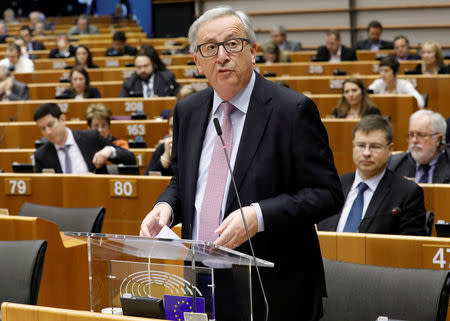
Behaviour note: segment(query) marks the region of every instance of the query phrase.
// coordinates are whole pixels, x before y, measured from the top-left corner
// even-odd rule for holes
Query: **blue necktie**
[[[418,183],[428,183],[428,178],[429,180],[428,173],[430,169],[430,165],[426,164],[424,165],[420,165],[419,168],[422,172],[421,177],[420,175]]]
[[[70,145],[65,145],[65,146],[60,148],[60,150],[64,151],[65,155],[65,173],[72,173],[72,169],[71,162],[68,151],[70,147]]]
[[[358,227],[360,223],[364,206],[364,191],[369,187],[364,182],[360,182],[358,186],[358,194],[352,206],[350,211],[344,228],[344,232],[358,232]]]

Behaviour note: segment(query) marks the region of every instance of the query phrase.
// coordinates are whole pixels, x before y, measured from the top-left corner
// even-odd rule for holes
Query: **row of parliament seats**
[[[450,83],[450,75],[437,75],[433,76],[427,75],[404,75],[400,78],[409,80],[416,85],[416,90],[421,93],[425,93],[429,94],[428,107],[445,115],[446,115],[446,105],[450,98],[450,93],[447,89]],[[342,90],[342,84],[348,76],[281,76],[270,78],[273,81],[283,81],[291,88],[305,94],[341,94]],[[31,83],[28,85],[31,99],[36,100],[53,99],[71,84],[58,82],[56,83]],[[123,80],[109,80],[105,81],[95,81],[91,82],[91,86],[99,89],[103,98],[109,98],[118,97],[122,88]],[[207,79],[184,78],[176,80],[181,86],[191,84],[197,91],[205,88],[209,85]],[[380,76],[376,75],[361,75],[359,78],[368,86]],[[123,77],[120,71],[119,75]]]
[[[86,122],[78,119],[84,119],[84,114],[87,106],[92,103],[102,102],[111,108],[114,115],[128,115],[139,110],[143,110],[149,118],[156,116],[164,109],[172,109],[175,103],[175,98],[160,98],[140,99],[136,98],[126,98],[77,100],[57,101],[67,116],[69,127],[73,129],[83,129],[87,128]],[[35,140],[39,140],[42,136],[39,129],[32,120],[35,108],[46,101],[28,101],[17,103],[2,103],[0,110],[0,119],[5,122],[0,123],[0,131],[6,130],[6,134],[0,146],[7,153],[7,148],[33,148]],[[334,154],[336,166],[340,174],[354,170],[352,159],[352,131],[358,120],[323,118],[330,115],[340,96],[335,94],[329,95],[310,95],[316,104],[328,133],[330,144]],[[373,95],[374,101],[384,115],[389,115],[394,129],[394,150],[407,150],[406,134],[408,130],[408,117],[403,116],[412,114],[417,108],[413,97],[407,96]],[[120,120],[111,122],[111,132],[113,136],[125,139],[133,139],[137,136],[142,136],[148,147],[154,147],[159,140],[167,134],[167,121],[153,120]],[[4,170],[11,170],[10,163],[2,163]],[[13,118],[19,121],[9,123],[4,121]],[[12,161],[22,162],[23,158],[20,158]],[[145,167],[145,160],[141,166]]]
[[[366,62],[344,62],[336,64],[332,63],[309,63],[305,62],[293,63],[263,64],[256,64],[255,69],[262,75],[269,73],[278,76],[311,76],[315,75],[332,76],[336,70],[347,73],[348,77],[355,74],[362,75],[378,75],[379,63],[368,61]],[[15,75],[16,79],[28,84],[33,83],[45,83],[58,82],[62,79],[67,79],[69,75],[70,71],[62,68],[55,70],[51,68],[47,70],[36,69],[33,73],[20,73]],[[134,67],[125,68],[121,67],[118,68],[107,68],[89,69],[90,81],[123,80],[127,78],[135,71]],[[180,65],[169,65],[168,69],[173,72],[177,80],[196,77],[198,73],[196,66]],[[407,69],[413,69],[419,61],[410,61],[401,65],[400,71]]]

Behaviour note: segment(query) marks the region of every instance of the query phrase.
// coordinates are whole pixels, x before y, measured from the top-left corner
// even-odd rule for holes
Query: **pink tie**
[[[218,236],[214,231],[218,227],[220,223],[222,203],[223,201],[228,171],[227,163],[220,138],[217,136],[209,168],[205,192],[200,213],[199,232],[198,239],[204,241],[212,242],[216,240]],[[228,102],[222,102],[222,106],[224,113],[222,124],[222,137],[227,148],[229,158],[231,154],[233,136],[233,131],[230,116],[234,109],[234,106]]]

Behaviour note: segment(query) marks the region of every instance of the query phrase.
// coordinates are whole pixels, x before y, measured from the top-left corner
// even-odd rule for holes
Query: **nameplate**
[[[21,178],[17,177],[19,178],[5,178],[4,182],[4,186],[5,194],[8,195],[30,195],[32,194],[31,185],[31,179],[29,178]]]
[[[133,198],[137,196],[137,187],[136,180],[116,179],[112,179],[109,181],[110,191],[110,196],[112,197],[116,197]]]

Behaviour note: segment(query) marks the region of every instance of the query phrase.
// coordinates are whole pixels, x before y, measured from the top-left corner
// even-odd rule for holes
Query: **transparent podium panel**
[[[251,266],[273,267],[273,263],[259,259],[254,260],[251,256],[206,242],[187,240],[157,239],[134,236],[72,232],[65,232],[66,235],[84,240],[87,244],[88,252],[90,299],[91,311],[98,312],[107,311],[122,311],[123,314],[172,320],[184,320],[193,314],[200,313],[209,320],[216,320],[216,305],[223,304],[221,297],[216,295],[221,290],[217,287],[237,286],[218,282],[224,271],[232,271],[231,274],[238,275],[240,294],[243,302],[248,302],[248,320],[252,320],[252,301]]]

